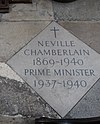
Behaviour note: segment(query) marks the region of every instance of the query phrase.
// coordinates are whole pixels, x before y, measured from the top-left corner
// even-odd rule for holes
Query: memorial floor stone
[[[80,40],[61,26],[55,22],[51,22],[46,28],[33,39],[17,53],[10,59],[8,60],[7,64],[14,70],[42,97],[59,115],[63,117],[76,105],[83,96],[87,93],[100,77],[100,55]]]

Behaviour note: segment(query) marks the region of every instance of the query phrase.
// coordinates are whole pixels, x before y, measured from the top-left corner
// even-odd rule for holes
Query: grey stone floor
[[[100,0],[78,0],[72,3],[58,3],[53,1],[53,2],[49,0],[39,0],[38,2],[35,0],[35,2],[33,2],[33,6],[29,5],[11,5],[10,13],[4,14],[0,14],[0,70],[0,124],[31,124],[32,120],[34,120],[34,118],[43,116],[55,118],[60,118],[60,116],[40,97],[34,92],[28,84],[22,81],[15,72],[11,72],[10,68],[6,66],[6,61],[35,36],[41,31],[53,20],[59,21],[57,22],[71,32],[80,39],[100,54]],[[65,118],[84,118],[89,117],[100,116],[100,81],[99,79],[96,83],[90,90],[78,103],[66,116]],[[22,6],[26,6],[25,10],[25,7]]]
[[[23,116],[30,117],[30,116],[35,117],[47,116],[47,117],[51,116],[49,117],[56,117],[57,115],[41,98],[34,92],[32,92],[32,90],[26,83],[22,83],[15,80],[14,79],[10,80],[9,79],[4,77],[0,77],[0,84],[1,82],[0,89],[0,114],[15,116],[13,115],[19,115],[19,114]]]
[[[74,21],[95,21],[93,20],[99,21],[100,19],[100,1],[98,0],[78,0],[73,3],[62,3],[60,4],[56,2],[53,2],[54,13],[55,17],[56,20],[60,20],[67,21],[65,20]]]

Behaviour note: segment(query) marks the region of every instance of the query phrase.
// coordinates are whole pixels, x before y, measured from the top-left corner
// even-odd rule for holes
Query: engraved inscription
[[[57,31],[59,31],[59,29],[56,29],[54,26],[54,29],[49,30],[54,32],[55,39],[57,36]]]
[[[14,56],[7,62],[36,92],[58,113],[63,117],[71,110],[84,95],[94,84],[100,77],[100,55],[93,50],[81,41],[58,24],[54,22],[51,23],[51,24],[31,41]]]

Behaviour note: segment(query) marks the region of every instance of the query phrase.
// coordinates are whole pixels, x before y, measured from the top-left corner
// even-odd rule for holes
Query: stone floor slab
[[[100,55],[93,50],[76,37],[70,33],[62,27],[56,23],[52,22],[38,35],[33,39],[7,62],[24,80],[46,101],[61,117],[64,117],[88,91],[100,77],[99,71],[100,72],[99,66],[100,68]],[[53,61],[53,64],[51,64],[51,61]],[[69,81],[71,85],[69,87]],[[59,49],[59,53],[57,52]],[[80,55],[80,51],[81,49],[81,53]],[[80,74],[80,70],[82,71]],[[82,52],[85,51],[86,53]],[[65,52],[62,51],[67,51]]]
[[[42,22],[43,21],[39,21],[37,22],[1,22],[0,25],[0,45],[1,43],[0,48],[1,52],[0,53],[0,61],[5,61],[7,60],[16,52],[23,46],[37,34],[46,27],[49,23],[48,21]],[[60,24],[71,32],[95,50],[99,53],[100,53],[100,40],[99,42],[100,37],[99,33],[100,27],[100,23],[94,22],[67,22],[61,21],[63,22],[59,22]],[[79,117],[78,112],[78,111],[82,110],[83,111],[80,115],[80,117],[86,117],[89,115],[89,116],[93,115],[92,116],[96,114],[97,115],[99,115],[98,107],[93,109],[89,112],[90,108],[88,107],[88,103],[85,99],[84,102],[84,108],[82,103],[79,104],[77,108],[73,109],[72,113],[69,114],[68,117]],[[91,106],[96,106],[98,102],[98,100],[94,101],[96,102],[91,103]],[[87,112],[85,115],[84,111],[85,109]],[[99,96],[96,92],[97,90],[93,91]],[[91,100],[93,96],[91,96],[90,98]],[[95,94],[93,99],[96,97]],[[97,110],[93,112],[94,109]],[[81,108],[82,106],[83,108],[83,109]],[[97,88],[99,87],[98,85]],[[9,33],[8,31],[9,29]],[[2,70],[1,72],[3,72]],[[1,76],[3,76],[2,74]],[[84,114],[82,114],[83,112]],[[40,28],[37,28],[38,27]],[[9,74],[9,71],[8,72]],[[97,111],[97,114],[96,113]]]
[[[79,22],[73,22],[59,21],[59,25],[60,23],[63,27],[76,36],[89,46],[99,53],[100,53],[100,32],[99,34],[100,30],[100,23],[98,22],[83,22],[85,21]]]
[[[0,22],[0,60],[1,62],[5,62],[6,61],[35,36],[49,24],[49,21],[44,21],[47,20],[54,20],[53,13],[54,8],[54,12],[55,20],[61,21],[63,22],[59,22],[61,25],[80,39],[92,48],[99,53],[100,53],[100,22],[96,22],[100,20],[100,0],[78,0],[72,3],[61,3],[53,2],[53,9],[52,10],[52,5],[51,1],[47,0],[35,0],[35,2],[33,2],[33,5],[29,4],[25,4],[17,5],[15,4],[11,5],[10,9],[10,13],[4,14],[0,14],[0,21],[6,21],[4,22]],[[19,113],[26,116],[33,116],[38,117],[42,116],[47,115],[47,117],[57,117],[56,113],[46,104],[45,103],[42,99],[35,94],[33,90],[30,91],[30,89],[27,85],[26,83],[24,86],[22,81],[5,63],[0,63],[0,114],[4,115],[14,115],[18,114]],[[84,96],[82,100],[67,114],[66,118],[84,118],[96,116],[100,116],[100,80],[98,80],[94,87],[90,90],[86,96]],[[15,116],[11,118],[7,117],[0,117],[0,124],[28,124],[29,121],[23,119],[19,117],[20,118],[15,118]],[[45,20],[43,21],[38,21],[40,20]],[[68,21],[70,22],[65,22]],[[90,22],[85,22],[88,21]]]
[[[99,4],[100,6],[100,0],[77,0],[77,1],[70,3],[61,3],[53,2],[54,13],[56,21],[57,20],[61,20],[66,21],[66,20],[73,21],[77,21],[75,20],[80,21],[84,21],[82,20],[87,21],[92,21],[94,20],[99,21],[100,19],[100,9]]]
[[[40,21],[36,22],[1,22],[0,25],[0,61],[2,62],[6,61],[15,53],[28,42],[36,35],[47,26],[50,22],[48,21]]]
[[[86,95],[87,96],[84,96],[82,100],[72,109],[66,117],[68,116],[72,118],[85,118],[96,117],[100,117],[100,78],[97,82],[92,88]]]
[[[20,5],[18,4],[14,4],[10,6],[10,13],[3,14],[2,17],[2,21],[25,21],[32,20],[30,21],[37,20],[53,20],[53,15],[52,2],[49,0],[38,0],[34,2],[33,0],[33,4],[20,4]]]

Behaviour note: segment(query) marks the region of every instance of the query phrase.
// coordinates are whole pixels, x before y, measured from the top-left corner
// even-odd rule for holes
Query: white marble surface
[[[51,24],[47,26],[47,27],[22,49],[7,62],[12,68],[14,70],[36,91],[58,114],[63,117],[77,104],[77,103],[87,92],[95,83],[99,78],[100,76],[100,55],[80,40],[72,34],[56,23],[52,22]],[[55,32],[52,30],[56,29],[56,31]]]

